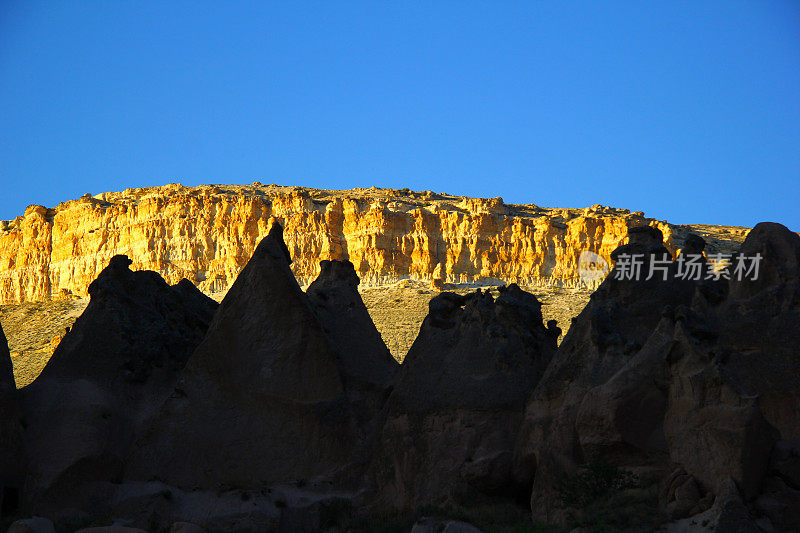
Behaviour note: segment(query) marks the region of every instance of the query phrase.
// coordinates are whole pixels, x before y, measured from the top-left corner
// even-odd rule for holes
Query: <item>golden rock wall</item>
[[[22,217],[0,223],[0,303],[40,300],[64,294],[86,296],[88,287],[113,255],[126,254],[134,261],[132,268],[156,270],[171,284],[187,277],[207,293],[222,292],[231,284],[275,219],[285,226],[285,240],[294,260],[293,269],[302,285],[316,277],[322,259],[350,259],[366,285],[378,285],[407,278],[458,283],[513,281],[526,284],[555,283],[571,286],[578,282],[578,256],[586,249],[606,257],[625,238],[628,226],[650,224],[660,227],[669,246],[677,247],[684,228],[645,218],[641,214],[599,206],[583,209],[551,209],[528,205],[506,205],[500,198],[484,199],[376,188],[330,191],[256,184],[249,186],[214,186],[184,187],[179,184],[90,195],[52,207],[30,206]],[[731,241],[743,240],[744,231],[733,230]]]

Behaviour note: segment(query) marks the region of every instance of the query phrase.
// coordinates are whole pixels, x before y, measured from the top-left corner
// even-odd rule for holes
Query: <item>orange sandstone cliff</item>
[[[660,228],[670,249],[678,249],[689,230],[710,240],[710,251],[730,251],[744,239],[748,229],[716,226],[678,226],[620,209],[598,206],[581,209],[558,209],[506,204],[500,198],[486,199],[395,189],[358,189],[337,191],[255,184],[244,186],[211,185],[187,188],[179,184],[89,195],[51,207],[29,206],[22,217],[0,223],[0,303],[40,300],[67,294],[85,296],[88,285],[115,254],[127,254],[134,262],[131,268],[157,270],[170,284],[186,277],[207,293],[226,291],[276,219],[285,226],[285,239],[294,260],[292,270],[303,285],[316,277],[322,259],[350,259],[365,285],[379,285],[407,278],[448,283],[517,282],[523,284],[555,283],[566,287],[579,286],[578,259],[584,249],[605,257],[625,238],[628,227],[650,224]]]

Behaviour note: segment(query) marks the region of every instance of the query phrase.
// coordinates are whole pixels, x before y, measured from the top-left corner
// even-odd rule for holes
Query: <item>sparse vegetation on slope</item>
[[[0,319],[8,338],[17,386],[22,387],[32,382],[40,373],[56,348],[66,328],[71,326],[88,304],[88,298],[64,298],[52,300],[0,306]],[[426,284],[408,280],[382,287],[361,288],[360,292],[371,317],[392,355],[401,362],[416,338],[421,324],[428,311],[428,301],[438,293]],[[555,319],[562,330],[560,341],[567,332],[572,318],[578,315],[588,301],[590,292],[552,287],[525,287],[537,296],[543,304],[542,311],[545,321]],[[456,293],[465,294],[475,289],[463,287],[453,289]],[[219,301],[225,293],[211,295]]]

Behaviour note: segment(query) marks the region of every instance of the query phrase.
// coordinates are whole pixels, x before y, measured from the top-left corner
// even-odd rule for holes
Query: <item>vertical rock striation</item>
[[[286,243],[294,260],[292,270],[302,285],[308,284],[319,272],[319,260],[350,260],[363,283],[375,284],[407,278],[451,282],[502,281],[523,283],[554,282],[567,285],[577,284],[580,253],[586,249],[606,258],[632,226],[651,225],[661,228],[670,249],[681,247],[686,229],[622,210],[597,206],[584,209],[552,209],[529,205],[505,205],[501,199],[483,199],[375,188],[332,191],[262,185],[185,187],[174,185],[84,196],[49,209],[31,205],[21,217],[0,223],[0,303],[40,300],[68,293],[85,296],[86,288],[115,254],[129,255],[135,269],[155,270],[171,284],[186,277],[207,294],[227,290],[275,220],[284,226]],[[706,237],[713,236],[724,250],[744,238],[744,228],[704,227]]]

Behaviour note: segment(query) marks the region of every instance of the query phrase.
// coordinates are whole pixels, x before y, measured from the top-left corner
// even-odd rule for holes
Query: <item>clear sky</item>
[[[646,215],[679,223],[711,223],[749,226],[766,219],[800,230],[800,1],[706,1],[346,2],[45,2],[6,0],[0,2],[0,219],[14,218],[32,203],[50,206],[82,194],[178,182],[185,184],[261,182],[329,188],[381,186],[489,197],[553,207],[584,207],[595,203],[645,211]]]

